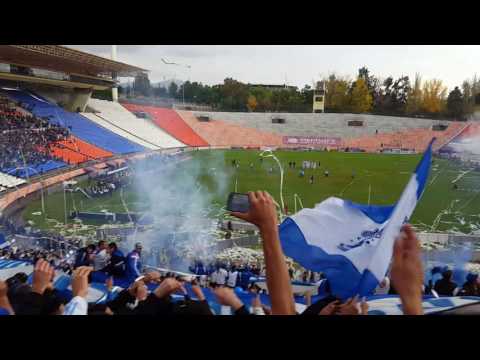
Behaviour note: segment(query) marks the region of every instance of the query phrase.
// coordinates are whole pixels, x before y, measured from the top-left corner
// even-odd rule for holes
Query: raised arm
[[[396,241],[394,247],[393,260],[391,270],[391,277],[393,285],[400,297],[402,302],[404,315],[423,315],[422,300],[423,270],[421,255],[420,245],[416,235],[410,225],[404,225],[400,236]]]
[[[263,242],[263,250],[265,259],[267,284],[272,305],[272,315],[296,315],[295,307],[288,269],[280,242],[279,237],[277,216],[275,206],[272,197],[266,192],[260,190],[255,192],[249,192],[250,208],[249,213],[242,213],[234,212],[232,215],[254,224],[258,226]]]

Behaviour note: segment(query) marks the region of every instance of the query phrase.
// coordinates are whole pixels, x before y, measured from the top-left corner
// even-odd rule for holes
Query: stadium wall
[[[386,133],[415,128],[423,128],[430,129],[433,125],[444,124],[449,124],[449,121],[429,119],[362,114],[334,113],[267,113],[225,112],[200,112],[196,111],[191,113],[195,116],[207,115],[214,120],[222,120],[234,124],[283,135],[312,136],[328,136],[346,138],[353,138],[368,135],[374,135],[377,130],[382,133]],[[285,124],[272,123],[272,118],[280,118],[285,119]],[[361,121],[364,126],[349,126],[349,121]]]

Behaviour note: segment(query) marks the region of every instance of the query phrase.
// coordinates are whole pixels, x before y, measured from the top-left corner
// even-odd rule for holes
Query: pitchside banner
[[[297,136],[283,136],[283,144],[290,145],[298,145],[321,146],[337,146],[337,147],[341,145],[341,138],[333,137],[319,137],[309,136],[305,137]]]

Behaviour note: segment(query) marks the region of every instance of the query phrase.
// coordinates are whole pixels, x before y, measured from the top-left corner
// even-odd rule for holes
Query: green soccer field
[[[360,203],[384,205],[396,202],[420,158],[419,155],[367,154],[361,153],[279,151],[274,153],[281,163],[284,169],[283,199],[290,213],[295,212],[295,197],[297,201],[297,210],[301,210],[301,203],[305,207],[311,207],[332,195]],[[423,231],[439,231],[460,232],[468,234],[480,230],[480,174],[445,160],[435,159],[425,192],[415,212],[411,222]],[[229,191],[245,192],[260,189],[270,192],[278,203],[280,203],[280,171],[274,159],[266,158],[260,161],[259,151],[230,150],[226,151],[213,150],[193,152],[191,161],[196,162],[201,171],[196,180],[202,185],[202,191],[217,193],[213,200],[217,207],[224,206]],[[55,220],[46,221],[44,216],[37,213],[41,211],[41,201],[34,201],[25,209],[24,218],[33,221],[36,227],[49,228],[54,222],[64,222],[64,201],[62,193],[47,196],[45,204],[47,218]],[[80,193],[67,196],[67,210],[78,209],[90,211],[104,211],[125,212],[118,191],[111,196],[89,200]],[[125,203],[130,211],[143,211],[149,206],[137,193],[126,191],[124,195]],[[219,195],[212,178],[216,173],[210,168],[214,162],[218,168],[219,158],[226,176],[226,190]],[[299,176],[300,167],[304,160],[317,162],[317,169],[306,169],[304,178]],[[182,172],[188,164],[177,165],[178,173]],[[296,169],[289,168],[288,162],[296,161]],[[232,160],[237,160],[240,164],[238,168],[232,166]],[[453,188],[452,181],[457,180],[457,189]],[[330,176],[325,177],[324,173],[327,168]],[[309,180],[312,174],[314,178],[312,185]]]

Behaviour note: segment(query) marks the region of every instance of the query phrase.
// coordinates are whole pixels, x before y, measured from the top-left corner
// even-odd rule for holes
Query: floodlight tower
[[[112,78],[114,81],[115,82],[113,87],[112,88],[112,99],[114,102],[118,102],[118,94],[117,79],[117,75],[114,71],[114,73],[112,73]],[[118,60],[117,59],[117,45],[112,45],[111,52],[111,59],[114,61]]]

